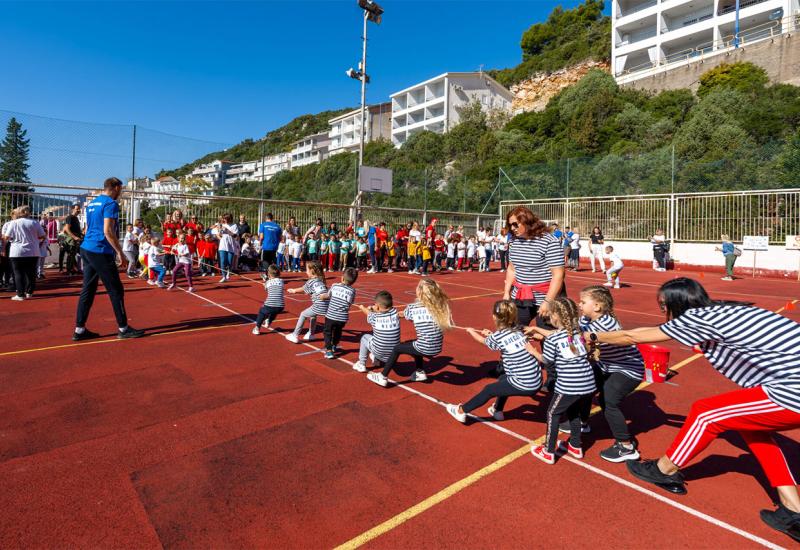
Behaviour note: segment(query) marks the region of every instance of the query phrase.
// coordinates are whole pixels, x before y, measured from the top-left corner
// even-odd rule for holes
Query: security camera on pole
[[[358,0],[359,7],[363,9],[362,59],[357,70],[351,68],[346,71],[347,76],[361,82],[360,136],[359,147],[359,159],[358,164],[359,172],[356,184],[356,195],[353,203],[354,211],[353,220],[360,218],[360,211],[362,187],[360,183],[363,179],[362,172],[366,126],[366,85],[370,80],[367,70],[367,40],[368,20],[380,25],[384,10],[373,0]],[[391,191],[391,179],[389,179],[389,194]]]

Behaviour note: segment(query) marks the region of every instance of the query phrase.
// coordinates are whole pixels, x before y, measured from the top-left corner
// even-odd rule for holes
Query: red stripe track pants
[[[731,392],[699,400],[694,403],[686,420],[678,435],[666,453],[670,460],[678,466],[683,467],[702,451],[720,434],[727,431],[738,431],[762,467],[773,487],[796,485],[783,453],[773,438],[772,433],[800,427],[800,414],[789,410],[771,401],[760,386]]]

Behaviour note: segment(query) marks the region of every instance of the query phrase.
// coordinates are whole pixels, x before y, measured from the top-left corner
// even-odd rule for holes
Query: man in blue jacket
[[[280,242],[282,231],[280,225],[273,221],[273,215],[271,212],[266,214],[266,221],[260,224],[259,229],[259,238],[262,244],[261,257],[261,269],[265,272],[270,265],[276,263],[278,246]]]

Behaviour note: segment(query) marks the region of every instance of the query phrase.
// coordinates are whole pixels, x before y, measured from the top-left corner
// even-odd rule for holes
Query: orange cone
[[[790,301],[788,302],[787,302],[784,308],[786,310],[794,310],[796,307],[794,301]]]

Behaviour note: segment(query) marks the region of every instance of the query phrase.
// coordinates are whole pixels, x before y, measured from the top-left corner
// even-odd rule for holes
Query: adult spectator
[[[244,242],[244,236],[251,233],[251,229],[249,224],[246,220],[245,214],[240,214],[238,223],[236,225],[238,231],[239,241],[240,247]]]
[[[721,247],[715,247],[716,251],[722,252],[725,260],[726,276],[722,277],[722,280],[729,281],[734,281],[734,266],[739,254],[741,256],[741,250],[736,248],[728,235],[722,233],[721,238]]]
[[[509,246],[509,263],[506,273],[503,295],[503,299],[515,301],[518,311],[519,325],[526,326],[535,318],[545,316],[549,313],[549,304],[561,293],[564,286],[564,257],[557,239],[549,233],[544,223],[528,208],[520,206],[509,212],[506,219],[506,225],[512,236]]]
[[[280,225],[274,222],[273,215],[270,211],[265,217],[265,221],[260,224],[259,229],[259,239],[261,242],[261,267],[264,272],[269,266],[276,263],[278,246],[279,246],[282,232]]]
[[[666,320],[661,326],[611,332],[585,334],[587,341],[621,345],[628,345],[675,340],[688,347],[697,346],[715,370],[742,388],[694,402],[681,429],[664,455],[656,460],[628,461],[628,469],[635,477],[677,494],[686,494],[683,475],[680,470],[691,462],[717,437],[728,431],[737,431],[760,464],[771,486],[776,489],[780,502],[776,511],[762,509],[761,518],[768,525],[800,542],[800,499],[792,473],[783,452],[773,437],[778,432],[800,428],[800,326],[797,322],[772,312],[746,304],[711,300],[706,291],[698,282],[687,278],[678,278],[662,284],[656,297]]]
[[[233,224],[233,217],[229,212],[220,217],[218,222],[214,227],[214,233],[219,241],[219,251],[218,249],[220,270],[222,274],[221,278],[219,282],[223,283],[228,281],[233,267],[234,258],[237,252],[238,232],[237,224]]]
[[[371,266],[370,269],[367,273],[377,273],[376,240],[377,229],[367,218],[362,225],[367,236],[368,252],[370,259]]]
[[[17,208],[10,211],[10,220],[5,222],[0,230],[0,289],[11,292],[15,291],[15,286],[13,274],[13,270],[10,258],[10,249],[11,245],[10,241],[3,236],[10,225],[17,217]]]
[[[596,272],[595,265],[595,261],[597,258],[601,272],[605,273],[606,269],[604,257],[604,236],[599,226],[595,226],[590,236],[590,253],[592,272]]]
[[[117,337],[122,339],[143,337],[144,331],[135,329],[128,325],[124,301],[124,289],[120,279],[117,264],[117,257],[124,268],[125,260],[118,238],[119,205],[116,201],[122,190],[122,183],[117,177],[105,179],[103,192],[86,206],[86,233],[80,248],[83,268],[83,284],[77,306],[76,325],[73,335],[73,341],[80,341],[100,336],[85,327],[97,291],[98,281],[101,279],[111,301],[118,327]]]
[[[192,228],[196,233],[196,234],[200,235],[202,226],[198,221],[197,215],[191,215],[188,222],[186,222],[185,227],[187,229]]]
[[[499,235],[494,239],[496,240],[498,253],[501,266],[501,272],[505,272],[508,265],[508,256],[509,232],[507,228],[503,226]]]
[[[66,271],[67,275],[77,274],[77,260],[76,260],[83,237],[80,219],[81,208],[79,204],[73,204],[70,214],[65,219],[62,231],[63,234],[64,248],[66,255]],[[142,220],[138,220],[140,224]]]
[[[165,221],[162,225],[162,229],[166,235],[167,229],[172,229],[175,235],[177,235],[178,231],[184,229],[186,224],[183,218],[183,212],[179,209],[175,209],[168,220]]]
[[[323,229],[324,224],[322,218],[317,218],[316,222],[307,230],[303,236],[302,242],[305,243],[310,238],[315,240],[325,233]],[[286,230],[284,230],[284,236],[288,241],[288,237],[294,238],[295,236],[299,235],[299,227],[297,231],[293,231],[294,225],[294,219],[292,216],[289,220]]]
[[[58,242],[59,226],[59,221],[55,218],[54,214],[51,210],[48,214],[46,228],[47,236],[49,244],[54,244]]]
[[[654,263],[653,268],[657,271],[666,271],[666,256],[669,249],[669,244],[666,240],[663,229],[658,229],[651,238],[650,241],[653,247]]]
[[[37,269],[40,256],[40,245],[47,240],[46,232],[39,222],[30,218],[31,210],[27,204],[16,209],[16,218],[3,227],[3,239],[10,242],[9,256],[14,276],[16,295],[10,298],[14,301],[23,301],[27,298],[31,298],[35,290]]]

